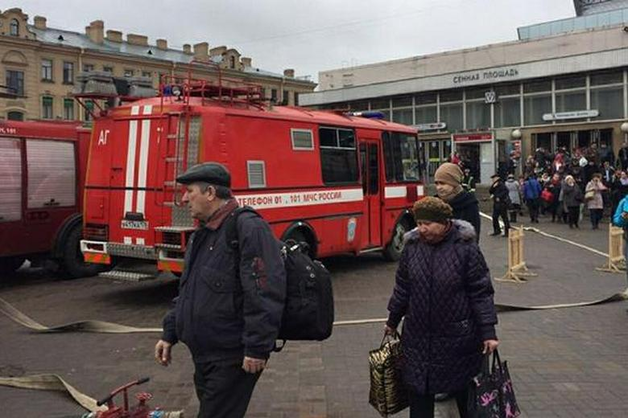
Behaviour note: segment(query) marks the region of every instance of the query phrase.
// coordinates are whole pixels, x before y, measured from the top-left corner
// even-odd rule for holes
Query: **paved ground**
[[[627,302],[561,310],[500,313],[499,333],[502,356],[508,360],[520,404],[525,417],[625,417],[628,394],[628,327]],[[156,335],[34,334],[0,316],[0,375],[42,373],[57,373],[91,396],[99,397],[120,384],[139,376],[147,375],[153,378],[144,388],[154,393],[155,404],[172,409],[185,409],[189,416],[194,416],[197,405],[191,382],[192,365],[184,346],[176,347],[174,364],[168,370],[157,366],[151,358]],[[382,324],[335,328],[333,337],[323,343],[290,343],[282,353],[272,357],[270,366],[261,379],[249,410],[248,417],[303,417],[366,418],[379,416],[367,403],[369,386],[367,355],[381,340]],[[24,271],[0,281],[0,296],[42,323],[55,324],[82,319],[98,319],[140,326],[157,326],[176,291],[176,280],[168,279],[138,284],[117,283],[97,278],[63,281],[52,279],[42,272]],[[498,303],[548,304],[597,299],[626,288],[626,276],[596,272],[595,268],[604,262],[603,257],[529,232],[526,243],[528,265],[540,276],[523,285],[495,283]],[[372,256],[359,258],[343,257],[325,260],[334,275],[337,315],[338,320],[384,317],[386,304],[393,285],[395,266]],[[83,412],[69,398],[57,393],[0,388],[0,417],[59,417]],[[585,221],[579,231],[542,220],[539,228],[606,252],[606,230],[592,231]],[[506,242],[505,238],[485,236],[490,230],[489,222],[484,222],[481,244],[494,277],[505,272]],[[439,416],[450,416],[447,405],[440,405]]]

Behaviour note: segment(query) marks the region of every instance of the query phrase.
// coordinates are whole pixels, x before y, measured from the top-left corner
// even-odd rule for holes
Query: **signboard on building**
[[[440,130],[442,130],[446,129],[446,123],[442,122],[438,122],[440,123],[429,123],[419,124],[412,126],[415,128],[420,132]]]
[[[464,85],[469,83],[488,82],[500,82],[518,78],[519,74],[519,68],[513,66],[511,67],[507,67],[495,69],[480,70],[464,73],[459,73],[453,76],[452,81],[454,85]]]
[[[490,91],[485,92],[485,103],[488,104],[493,104],[497,102],[497,96],[495,91],[492,90]]]
[[[556,113],[551,113],[545,114],[541,117],[545,121],[565,120],[572,119],[594,118],[599,116],[599,110],[583,110],[581,111],[562,112]]]
[[[458,143],[481,142],[492,141],[493,137],[492,133],[473,133],[471,134],[456,134],[452,135],[454,142]]]

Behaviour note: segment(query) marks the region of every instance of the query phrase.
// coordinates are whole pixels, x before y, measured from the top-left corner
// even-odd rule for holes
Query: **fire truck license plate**
[[[148,222],[146,221],[124,220],[122,220],[121,228],[126,229],[148,230]]]

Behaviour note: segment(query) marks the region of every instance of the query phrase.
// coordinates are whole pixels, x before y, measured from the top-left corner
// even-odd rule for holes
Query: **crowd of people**
[[[551,217],[551,222],[563,223],[572,228],[579,228],[586,210],[588,214],[592,229],[598,229],[603,217],[612,215],[623,197],[628,194],[628,143],[624,143],[616,156],[604,143],[599,147],[595,144],[569,151],[563,147],[557,149],[553,154],[542,148],[537,148],[533,155],[528,156],[521,169],[521,174],[516,177],[514,168],[505,173],[499,173],[494,176],[491,194],[495,200],[495,192],[502,193],[504,189],[508,189],[508,198],[502,197],[494,217],[503,217],[507,229],[509,223],[516,223],[526,207],[531,223],[539,223],[539,216]],[[495,235],[502,232],[495,226]]]

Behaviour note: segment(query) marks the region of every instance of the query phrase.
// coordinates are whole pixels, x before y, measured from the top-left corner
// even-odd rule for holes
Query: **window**
[[[555,78],[555,90],[561,90],[577,88],[582,88],[586,87],[586,76],[582,75],[574,76]]]
[[[24,119],[24,113],[19,111],[9,111],[7,114],[7,118],[8,120],[23,121]]]
[[[376,99],[371,101],[371,109],[384,109],[389,110],[390,108],[390,100],[388,99]]]
[[[299,94],[298,92],[294,92],[294,105],[297,106],[299,105]]]
[[[21,140],[12,138],[0,138],[0,175],[2,179],[2,184],[0,187],[0,217],[0,222],[15,221],[20,220],[22,215],[22,170],[21,147]]]
[[[103,66],[103,71],[108,73],[112,73],[114,72],[114,68],[111,66]]]
[[[291,129],[292,149],[295,150],[314,150],[313,139],[313,134],[311,130],[303,129]]]
[[[521,125],[521,119],[520,110],[521,106],[519,97],[513,97],[511,98],[500,98],[498,102],[495,103],[495,127],[515,127]]]
[[[84,105],[85,105],[84,114],[84,120],[87,121],[91,121],[92,117],[90,112],[94,112],[94,103],[92,100],[88,99],[89,100],[85,100]]]
[[[53,98],[48,96],[44,96],[43,98],[42,96],[42,111],[41,115],[42,119],[52,119],[53,117]]]
[[[443,122],[447,124],[448,131],[452,132],[463,129],[463,108],[462,103],[453,104],[443,105],[440,106],[440,122]]]
[[[485,103],[483,99],[482,101],[478,101],[466,102],[466,128],[468,129],[489,128],[491,123],[490,118],[490,105]]]
[[[496,85],[494,89],[498,97],[509,95],[519,95],[520,93],[520,85],[518,84],[502,84],[500,85]]]
[[[623,86],[620,85],[615,87],[592,88],[590,93],[591,101],[591,109],[598,110],[599,112],[599,119],[622,119],[624,115],[623,90]]]
[[[148,71],[143,71],[142,73],[142,77],[148,78],[152,78],[152,72]]]
[[[236,67],[236,60],[235,56],[230,56],[229,67],[231,69],[235,69]]]
[[[94,71],[94,65],[92,64],[84,64],[83,67],[83,72],[90,72]]]
[[[437,106],[426,106],[424,107],[418,107],[415,109],[416,123],[417,124],[437,123]]]
[[[323,182],[326,184],[339,184],[354,183],[358,181],[358,170],[355,135],[353,130],[337,128],[320,128],[319,133],[322,173]]]
[[[265,161],[247,161],[247,168],[249,188],[261,188],[266,187],[265,168]]]
[[[23,71],[7,70],[6,75],[6,83],[8,92],[16,95],[22,97],[24,96],[24,75]]]
[[[429,104],[436,104],[437,102],[437,94],[435,93],[422,93],[424,94],[417,95],[415,98],[415,103],[416,105]]]
[[[412,106],[413,104],[413,100],[411,96],[402,96],[400,97],[396,97],[392,99],[392,104],[393,108],[398,107],[403,107]]]
[[[538,95],[526,97],[524,99],[524,125],[530,125],[547,124],[548,122],[544,121],[542,117],[545,114],[552,113],[552,105],[551,94],[545,95]]]
[[[278,93],[277,89],[272,89],[271,92],[271,100],[272,102],[276,102],[277,101]]]
[[[289,103],[289,91],[285,90],[283,92],[283,99],[282,101],[283,105],[288,105]]]
[[[12,19],[10,23],[10,25],[9,32],[10,36],[19,36],[19,23],[17,19]]]
[[[67,120],[74,120],[74,100],[72,99],[65,98],[63,104],[64,102],[64,119]]]
[[[555,96],[556,98],[556,112],[564,112],[586,110],[586,94],[585,90],[575,90],[577,91],[560,92],[556,92]]]
[[[132,69],[124,69],[124,77],[133,77],[134,75],[134,70]]]
[[[590,85],[593,86],[605,85],[614,84],[623,84],[623,72],[619,71],[620,72],[614,71],[616,72],[603,72],[591,74],[590,79]]]
[[[387,182],[394,182],[415,181],[419,179],[418,145],[416,137],[407,134],[383,132],[382,136],[382,140],[384,148],[384,154],[386,178]]]
[[[61,141],[27,140],[26,149],[28,157],[28,208],[70,207],[75,205],[76,199],[76,175],[75,148],[73,143]]]
[[[547,80],[543,80],[541,81],[536,81],[525,83],[523,88],[525,93],[547,92],[551,91],[551,81]]]
[[[41,69],[41,77],[42,81],[53,81],[53,61],[49,59],[44,59],[42,60]]]
[[[392,118],[393,122],[396,122],[402,124],[409,125],[413,125],[413,112],[412,108],[407,108],[405,109],[393,109],[393,114]]]
[[[445,91],[440,93],[440,101],[441,103],[445,102],[449,102],[458,101],[462,100],[463,95],[461,89],[457,90],[453,90]]]
[[[73,84],[74,82],[74,63],[70,62],[64,62],[63,65],[63,83],[66,84]]]

